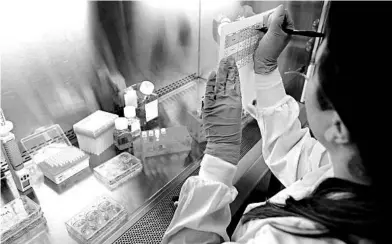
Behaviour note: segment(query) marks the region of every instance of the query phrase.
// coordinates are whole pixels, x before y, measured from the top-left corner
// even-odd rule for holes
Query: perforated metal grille
[[[126,244],[124,243],[141,244],[160,243],[165,231],[169,225],[175,210],[172,200],[172,196],[178,196],[180,192],[182,186],[185,181],[184,179],[178,186],[174,188],[165,196],[156,203],[153,208],[144,215],[127,231],[118,239],[116,240],[115,244]],[[190,174],[190,176],[197,175],[200,169],[198,168]]]
[[[123,244],[130,243],[141,244],[139,243],[150,244],[160,243],[163,236],[174,214],[175,210],[172,200],[172,196],[178,196],[185,179],[172,189],[164,196],[156,201],[152,208],[131,226],[121,237],[116,240],[115,244]],[[256,123],[252,123],[244,128],[241,146],[241,158],[261,139],[259,129]],[[197,175],[199,171],[199,167],[189,175],[190,176]]]
[[[194,73],[184,78],[174,82],[168,85],[157,90],[156,92],[160,97],[170,92],[175,90],[184,85],[196,79],[197,77],[196,73]]]

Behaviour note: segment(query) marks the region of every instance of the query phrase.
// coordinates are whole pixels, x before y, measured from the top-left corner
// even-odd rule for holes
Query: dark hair
[[[285,204],[276,204],[269,201],[266,204],[253,209],[243,216],[243,223],[256,219],[271,217],[293,216],[306,218],[321,225],[322,234],[305,236],[322,237],[333,237],[351,243],[357,242],[353,237],[369,239],[379,243],[391,238],[386,229],[389,225],[384,225],[390,216],[388,202],[384,200],[389,189],[386,181],[390,172],[385,168],[389,162],[385,162],[382,156],[386,149],[387,143],[383,144],[382,139],[385,135],[379,131],[370,129],[369,125],[377,122],[377,127],[389,130],[389,125],[382,125],[387,119],[375,120],[372,113],[377,114],[378,110],[386,111],[390,110],[390,98],[388,98],[388,90],[382,87],[382,83],[386,82],[390,64],[382,59],[391,57],[391,44],[386,32],[391,28],[391,2],[348,2],[332,1],[328,17],[326,41],[326,49],[318,63],[318,75],[320,86],[317,96],[322,109],[332,109],[336,110],[349,132],[351,142],[357,146],[364,168],[371,181],[370,187],[335,178],[325,179],[308,197],[298,200],[291,197],[287,199]],[[331,194],[335,194],[348,197],[330,199]]]

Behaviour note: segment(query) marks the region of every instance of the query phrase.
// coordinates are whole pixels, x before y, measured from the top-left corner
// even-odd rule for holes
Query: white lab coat
[[[303,218],[293,217],[281,217],[253,220],[244,225],[239,223],[230,241],[226,229],[231,220],[231,215],[229,205],[237,195],[237,191],[232,183],[237,167],[211,155],[205,155],[201,163],[199,175],[188,179],[183,185],[179,198],[179,204],[171,222],[163,238],[163,243],[282,243],[341,243],[341,241],[333,239],[315,239],[300,237],[274,228],[271,224],[278,225],[280,229],[301,233],[317,233],[316,223]],[[267,76],[256,76],[255,79],[277,80],[266,86],[257,88],[257,111],[256,116],[262,136],[262,151],[265,162],[273,173],[286,188],[271,198],[272,202],[283,203],[289,194],[296,199],[300,199],[312,192],[315,187],[324,179],[333,176],[332,168],[327,151],[320,143],[311,137],[308,128],[302,130],[298,119],[299,107],[296,101],[291,97],[286,95],[278,70]],[[264,203],[250,204],[245,211],[247,211]],[[266,84],[262,81],[255,84]]]

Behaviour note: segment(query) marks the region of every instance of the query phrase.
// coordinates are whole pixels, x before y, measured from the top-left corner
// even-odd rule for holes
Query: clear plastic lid
[[[99,236],[102,236],[111,231],[113,231],[110,227],[116,224],[116,221],[128,215],[124,207],[116,202],[108,196],[101,196],[91,203],[65,223],[68,231],[76,237],[83,243],[97,243],[101,241]],[[95,241],[91,240],[95,239]]]
[[[1,216],[0,220],[1,220],[0,224],[1,234],[0,236],[2,241],[5,241],[27,227],[33,222],[42,216],[42,213],[39,205],[38,205],[29,198],[23,195],[19,198],[15,199],[7,204],[1,207]]]
[[[21,139],[21,143],[23,147],[29,154],[32,157],[36,155],[40,149],[50,145],[54,147],[65,148],[63,147],[72,146],[70,142],[59,125],[56,124],[49,127],[36,130],[37,131],[33,134]]]
[[[114,157],[102,164],[94,168],[94,172],[100,176],[98,177],[106,183],[110,185],[114,184],[127,176],[136,170],[142,168],[142,165],[139,159],[127,152],[124,152]]]

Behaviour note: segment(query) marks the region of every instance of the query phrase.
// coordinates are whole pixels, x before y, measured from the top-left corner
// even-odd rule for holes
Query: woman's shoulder
[[[326,232],[325,228],[310,220],[298,217],[275,217],[273,218],[261,219],[249,221],[244,225],[237,229],[232,238],[232,241],[243,243],[268,243],[272,244],[285,243],[317,243],[322,244],[327,243],[340,244],[345,243],[339,240],[331,238],[319,238],[319,236]]]

